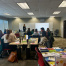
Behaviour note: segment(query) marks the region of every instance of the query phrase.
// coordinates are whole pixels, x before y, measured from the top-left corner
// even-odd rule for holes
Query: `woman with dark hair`
[[[23,28],[24,33],[26,31],[26,27],[24,23]]]
[[[3,35],[2,31],[0,29],[0,40]]]

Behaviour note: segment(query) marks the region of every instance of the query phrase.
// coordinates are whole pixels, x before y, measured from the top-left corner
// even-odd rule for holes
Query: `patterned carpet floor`
[[[66,39],[64,38],[54,38],[55,42],[54,40],[53,47],[66,47]]]

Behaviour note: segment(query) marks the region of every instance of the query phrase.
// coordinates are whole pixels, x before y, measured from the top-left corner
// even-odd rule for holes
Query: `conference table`
[[[38,38],[30,38],[30,39],[28,39],[28,43],[26,39],[24,39],[21,41],[21,43],[19,41],[16,41],[16,42],[11,42],[9,45],[13,46],[16,45],[17,46],[17,56],[19,56],[19,59],[21,59],[21,47],[22,49],[26,49],[27,52],[25,53],[30,54],[30,53],[27,53],[30,52],[30,50],[33,51],[35,50],[35,47],[38,47]],[[29,50],[29,49],[31,49]],[[20,48],[19,47],[20,47]],[[19,49],[19,50],[18,49]],[[28,51],[27,50],[28,50]],[[29,55],[28,55],[29,56]]]
[[[30,38],[28,41],[28,43],[26,39],[22,40],[21,44],[19,41],[12,42],[8,45],[29,45],[27,44],[34,45],[38,45],[38,38]]]

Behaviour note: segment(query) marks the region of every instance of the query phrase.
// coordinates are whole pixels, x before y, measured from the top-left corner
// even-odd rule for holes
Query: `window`
[[[0,18],[0,31],[1,29],[3,33],[4,31],[4,29],[8,29],[8,21],[6,20],[1,20]]]

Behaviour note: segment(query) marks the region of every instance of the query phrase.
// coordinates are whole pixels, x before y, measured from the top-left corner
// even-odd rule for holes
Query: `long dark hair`
[[[7,30],[7,34],[6,39],[8,39],[10,34],[10,30]]]

